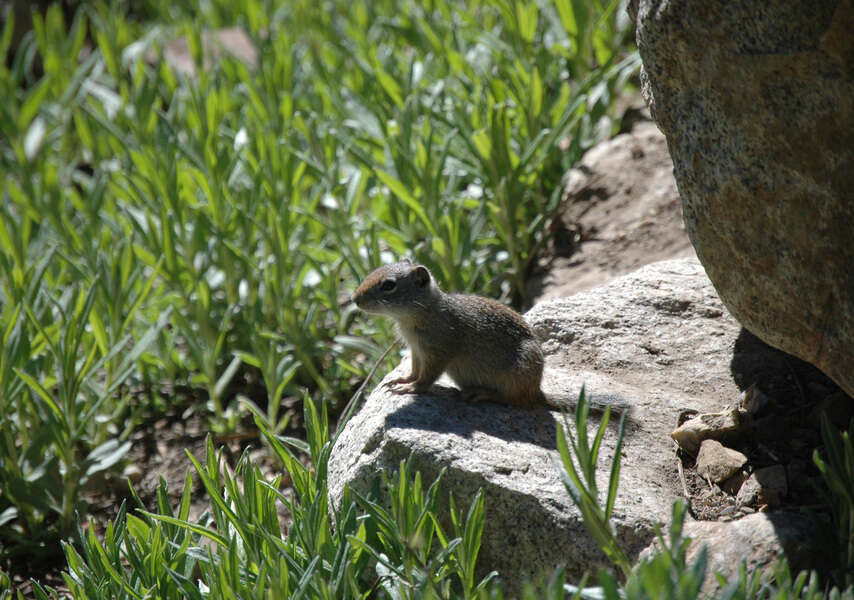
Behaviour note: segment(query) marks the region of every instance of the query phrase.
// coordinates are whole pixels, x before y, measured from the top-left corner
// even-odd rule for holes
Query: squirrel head
[[[406,260],[380,267],[368,275],[352,296],[353,303],[366,312],[382,314],[400,319],[405,319],[430,306],[441,292],[427,267]]]

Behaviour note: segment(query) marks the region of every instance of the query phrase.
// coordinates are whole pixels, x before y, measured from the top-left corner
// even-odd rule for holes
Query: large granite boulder
[[[854,105],[854,3],[850,0],[789,0],[730,2],[723,0],[631,0],[629,10],[637,22],[637,42],[643,62],[643,90],[653,117],[667,138],[682,202],[686,229],[699,258],[729,311],[748,329],[768,343],[818,366],[850,394],[854,394]]]

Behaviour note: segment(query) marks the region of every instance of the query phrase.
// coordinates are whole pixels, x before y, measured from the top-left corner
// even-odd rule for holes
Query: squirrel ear
[[[429,271],[425,266],[419,265],[414,268],[413,273],[414,280],[416,284],[420,287],[425,287],[429,285],[431,276]]]

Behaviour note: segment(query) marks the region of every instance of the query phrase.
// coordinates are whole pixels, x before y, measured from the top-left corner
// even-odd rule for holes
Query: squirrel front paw
[[[419,381],[418,377],[414,375],[401,378],[386,383],[386,387],[396,394],[410,394],[423,393],[430,389],[430,383],[426,384],[422,381]]]
[[[390,385],[389,388],[393,393],[401,395],[412,394],[417,393],[416,385],[409,383],[405,384],[401,383],[402,384]]]
[[[394,393],[400,394],[413,393],[415,390],[415,383],[417,380],[417,375],[413,373],[409,374],[409,375],[395,379],[387,383],[386,387]]]
[[[413,373],[409,374],[409,375],[392,380],[387,383],[385,386],[393,390],[402,387],[406,387],[406,384],[411,384],[417,380],[417,375]]]

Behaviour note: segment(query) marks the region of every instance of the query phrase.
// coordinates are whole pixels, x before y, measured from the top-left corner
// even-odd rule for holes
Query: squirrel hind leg
[[[496,390],[491,388],[479,386],[467,386],[461,390],[464,401],[478,403],[486,401],[491,402],[506,403],[503,399],[501,394]]]
[[[545,406],[549,403],[541,390],[538,382],[522,381],[518,381],[506,391],[504,403],[509,405],[527,408]]]
[[[472,402],[493,402],[506,405],[520,407],[533,407],[547,404],[545,398],[538,388],[534,393],[527,389],[514,388],[506,390],[500,390],[492,388],[480,386],[470,386],[462,389],[462,394],[465,401]]]

